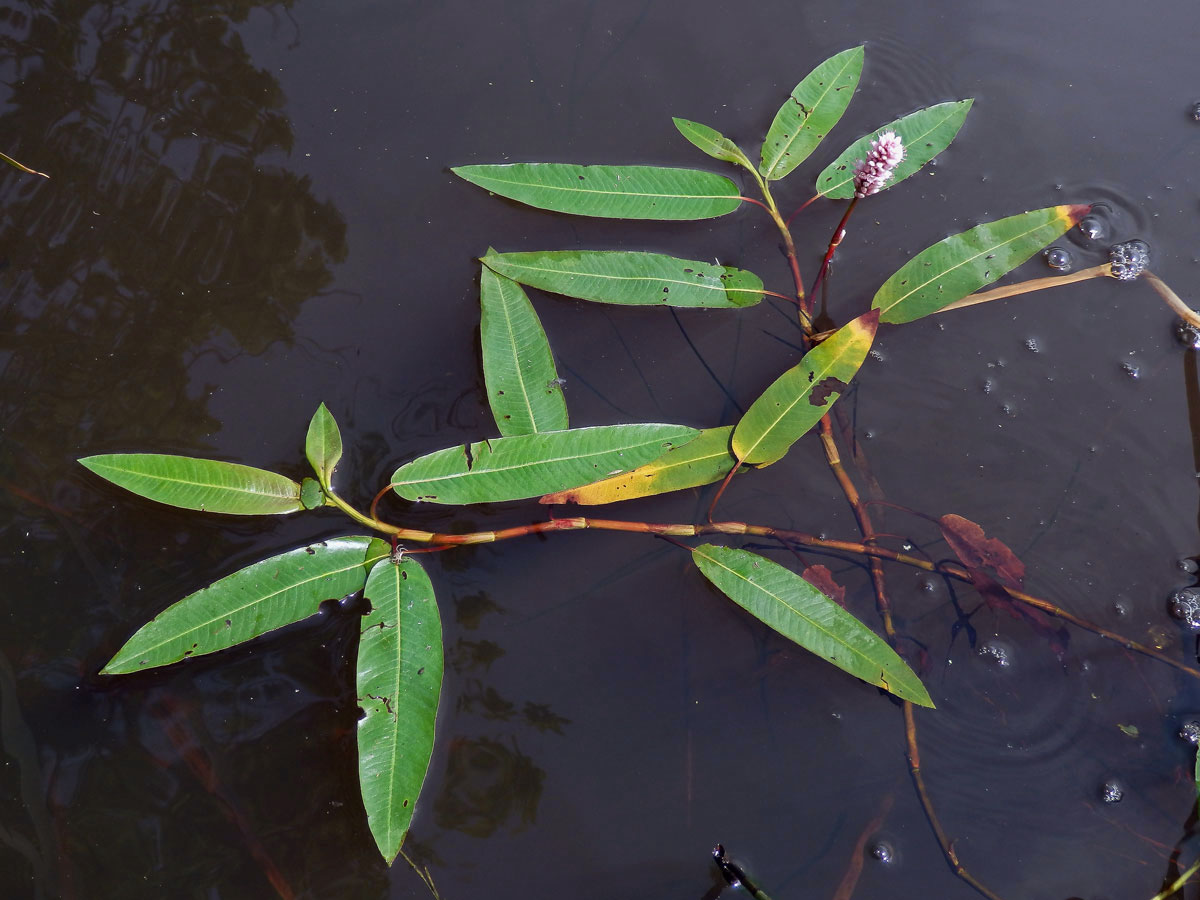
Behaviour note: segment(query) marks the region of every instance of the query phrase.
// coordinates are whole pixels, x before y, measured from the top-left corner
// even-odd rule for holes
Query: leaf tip
[[[1072,224],[1076,224],[1093,209],[1091,204],[1071,204],[1059,207],[1065,218],[1069,220]]]

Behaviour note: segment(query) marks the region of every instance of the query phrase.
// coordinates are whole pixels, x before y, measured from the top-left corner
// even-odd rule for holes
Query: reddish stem
[[[822,196],[821,194],[816,194],[792,213],[784,223],[789,226],[794,218],[807,207]]]
[[[753,198],[739,195],[738,199],[747,202],[757,205],[769,213],[770,213],[770,208],[762,202]]]
[[[833,234],[819,271],[809,292],[810,297],[814,297],[822,280],[827,274],[831,260],[837,248],[845,236],[846,225],[851,214],[855,208],[859,199],[857,196],[852,199]]]

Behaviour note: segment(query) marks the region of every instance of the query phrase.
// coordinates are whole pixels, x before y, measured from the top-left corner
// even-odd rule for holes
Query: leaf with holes
[[[872,311],[850,322],[807,353],[798,365],[781,375],[748,409],[736,426],[732,440],[733,453],[742,462],[758,466],[768,465],[782,458],[794,442],[815,425],[844,391],[865,360],[876,332],[879,313]]]
[[[443,674],[443,648],[439,612],[429,578],[413,557],[406,557],[398,565],[387,559],[372,568],[363,592],[372,609],[363,621],[357,657],[356,676],[358,702],[364,714],[358,723],[359,781],[370,830],[383,857],[389,864],[396,858],[406,835],[430,764]]]
[[[634,469],[695,438],[700,432],[683,426],[658,424],[634,424],[605,426],[509,437],[456,446],[425,455],[400,467],[392,476],[392,488],[405,499],[430,501],[445,504],[465,504],[523,499],[570,489]]]
[[[485,267],[481,271],[481,339],[483,367],[489,404],[501,435],[508,436],[568,429],[567,408],[548,340],[533,306],[518,283]]]
[[[117,675],[170,664],[180,660],[222,650],[316,614],[322,601],[341,598],[363,588],[369,567],[388,554],[387,544],[367,537],[354,536],[334,538],[254,563],[173,604],[136,632],[102,670],[102,674]]]
[[[709,126],[682,118],[674,117],[673,122],[682,135],[691,143],[709,156],[719,160],[736,164],[753,170],[753,165],[743,151],[731,140]]]
[[[910,260],[881,286],[873,299],[872,306],[880,311],[880,322],[905,323],[921,318],[965,297],[1014,269],[1078,222],[1091,208],[1087,205],[1063,205],[1028,212],[979,225],[967,231],[948,237],[929,247]]]
[[[861,680],[885,689],[897,696],[921,706],[932,707],[933,703],[919,678],[882,638],[800,576],[765,558],[744,550],[705,544],[693,549],[693,558],[703,575],[736,603],[777,632]]]
[[[974,101],[969,99],[938,104],[918,111],[898,119],[855,141],[817,177],[816,188],[818,194],[834,199],[848,199],[854,196],[854,171],[858,163],[867,157],[871,142],[884,132],[892,131],[902,139],[906,154],[882,189],[888,189],[916,172],[948,146],[958,133]]]
[[[646,166],[581,165],[550,163],[519,163],[503,165],[471,165],[451,168],[456,175],[495,194],[538,208],[571,214],[613,218],[667,220],[696,220],[725,215],[737,209],[741,202],[737,186],[728,178],[700,170]]]
[[[311,420],[307,434],[305,447],[307,459],[313,467],[321,484],[327,487],[331,481],[334,470],[342,455],[343,447],[340,431],[332,415],[322,402]]]
[[[723,479],[736,462],[730,452],[732,425],[702,430],[695,439],[679,447],[674,447],[656,459],[629,472],[576,488],[542,496],[539,502],[543,504],[574,503],[584,505],[597,505],[650,496],[706,485]]]
[[[676,258],[656,253],[629,251],[541,251],[490,254],[481,261],[490,269],[525,285],[585,300],[615,304],[704,308],[733,308],[757,304],[763,297],[763,283],[755,274],[732,267]]]
[[[820,64],[798,84],[776,114],[763,144],[759,172],[768,180],[782,179],[808,157],[840,119],[851,101],[862,72],[865,48],[858,46],[841,52]]]
[[[301,484],[279,474],[239,464],[181,456],[149,453],[125,453],[90,456],[78,462],[101,477],[142,497],[176,507],[206,512],[248,515],[292,513],[303,508],[300,498]]]

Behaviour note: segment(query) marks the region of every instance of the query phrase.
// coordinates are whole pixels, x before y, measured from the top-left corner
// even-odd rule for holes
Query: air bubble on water
[[[1126,361],[1121,364],[1122,371],[1132,379],[1138,379],[1140,375],[1140,367],[1130,361]]]
[[[1193,745],[1200,745],[1200,721],[1189,719],[1181,724],[1178,731],[1179,737]]]
[[[1193,103],[1190,109],[1190,114],[1193,119],[1200,122],[1200,101],[1196,101],[1198,102]]]
[[[1126,603],[1122,601],[1118,601],[1113,604],[1113,611],[1118,616],[1124,616],[1128,615],[1128,607]]]
[[[1067,249],[1059,247],[1051,247],[1045,251],[1044,258],[1047,265],[1051,268],[1058,271],[1065,272],[1069,271],[1072,267],[1073,261],[1071,254]]]
[[[1024,345],[1026,349],[1034,353],[1039,352],[1040,348],[1037,339],[1031,336],[1024,341]]]
[[[1008,668],[1011,664],[1011,655],[1007,646],[1002,642],[995,640],[991,640],[980,645],[977,652],[981,656],[990,659],[1000,668]]]
[[[1094,240],[1100,240],[1105,234],[1105,223],[1099,216],[1093,215],[1087,215],[1082,218],[1077,226],[1082,234],[1089,239]]]
[[[869,351],[869,355],[874,359],[878,361],[882,362],[886,361],[886,358],[882,352],[877,349],[873,348]]]
[[[914,549],[914,545],[908,541],[904,541],[901,545],[901,550],[904,552],[910,552]]]
[[[1168,600],[1168,609],[1171,616],[1193,631],[1200,631],[1200,588],[1194,587],[1187,587],[1173,593]]]
[[[1100,792],[1100,796],[1103,802],[1110,804],[1117,803],[1121,801],[1124,795],[1124,790],[1121,784],[1114,779],[1108,779],[1101,785]]]
[[[993,388],[993,383],[991,379],[985,379],[982,386],[982,389],[985,394],[990,394]]]
[[[1184,572],[1190,575],[1196,574],[1198,567],[1196,559],[1188,557],[1184,557],[1177,561],[1177,567]]]
[[[1015,407],[1010,403],[1003,403],[1000,410],[1008,417],[1015,417],[1017,413]]]
[[[1200,350],[1200,328],[1190,323],[1180,321],[1175,324],[1175,335],[1177,340],[1188,349],[1193,350]]]
[[[875,432],[871,430],[867,430],[864,434],[864,439],[869,440],[874,439],[875,435]]]
[[[884,841],[878,841],[872,845],[870,852],[872,857],[878,861],[885,864],[889,864],[893,862],[895,858],[895,854],[891,845]]]

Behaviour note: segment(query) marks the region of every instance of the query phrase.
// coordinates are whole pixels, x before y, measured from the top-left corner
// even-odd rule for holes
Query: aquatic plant
[[[861,77],[865,50],[856,46],[826,60],[800,81],[773,118],[756,164],[737,144],[707,125],[677,117],[679,133],[708,156],[745,170],[761,197],[746,197],[732,179],[711,171],[653,166],[534,163],[460,166],[456,175],[501,197],[557,213],[621,219],[694,220],[730,215],[748,203],[766,211],[781,235],[794,284],[786,292],[768,290],[758,275],[740,268],[647,252],[558,250],[504,252],[489,248],[480,260],[481,344],[486,392],[498,435],[439,449],[400,465],[365,512],[345,501],[334,483],[344,444],[334,417],[323,403],[310,421],[304,451],[315,475],[300,480],[234,463],[161,454],[117,453],[80,459],[93,473],[143,497],[185,509],[229,515],[282,515],[335,508],[368,531],[296,547],[235,572],[171,605],[133,635],[102,670],[115,677],[226,649],[314,614],[323,601],[361,594],[366,604],[357,650],[359,784],[372,836],[388,864],[400,853],[430,764],[443,670],[442,634],[434,586],[419,554],[560,531],[607,530],[646,534],[688,551],[700,575],[749,614],[844,671],[895,696],[902,705],[912,780],[947,859],[956,872],[986,896],[995,896],[962,866],[930,803],[918,762],[915,708],[934,706],[893,619],[883,562],[913,567],[971,584],[985,600],[1057,641],[1066,623],[1089,630],[1200,678],[1200,670],[1104,629],[1024,591],[1025,567],[1011,550],[975,523],[953,514],[934,519],[959,563],[940,563],[880,544],[868,509],[843,461],[844,445],[830,413],[868,356],[878,329],[973,304],[1092,277],[1147,278],[1181,316],[1194,323],[1197,315],[1148,271],[1145,245],[1121,245],[1108,265],[981,292],[1073,227],[1090,211],[1086,203],[1051,206],[990,221],[936,242],[883,281],[867,309],[838,327],[816,315],[813,298],[826,278],[857,203],[911,177],[953,141],[973,104],[971,99],[941,103],[903,116],[857,139],[816,176],[813,199],[849,200],[808,292],[792,235],[773,190],[811,155],[845,113]],[[598,303],[739,310],[771,297],[792,303],[804,338],[803,358],[772,382],[737,421],[700,428],[670,423],[624,423],[572,429],[553,354],[525,286]],[[729,485],[785,458],[792,446],[813,430],[860,527],[859,540],[838,540],[775,526],[720,519],[716,510]],[[594,506],[717,484],[704,522],[657,523],[555,513],[518,527],[467,533],[438,533],[419,528],[422,504],[461,505],[530,500],[546,505]],[[736,539],[745,536],[770,539],[786,550],[802,547],[858,554],[868,560],[882,635],[843,608],[842,590],[826,567],[814,564],[797,571],[736,545],[685,542],[691,538]],[[402,526],[382,519],[377,506],[390,493],[408,501]],[[739,871],[719,849],[715,859],[726,876]],[[869,475],[860,447],[853,463]]]

